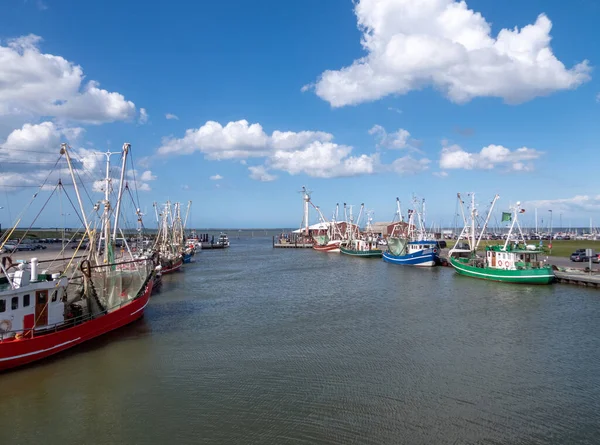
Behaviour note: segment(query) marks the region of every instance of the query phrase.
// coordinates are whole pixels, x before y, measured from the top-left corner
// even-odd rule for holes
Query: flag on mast
[[[502,217],[501,221],[504,222],[513,220],[512,219],[512,214],[508,212],[502,212]]]

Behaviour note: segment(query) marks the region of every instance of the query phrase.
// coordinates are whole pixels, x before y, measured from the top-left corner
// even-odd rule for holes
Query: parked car
[[[88,245],[87,243],[82,243],[80,247],[80,250],[84,250],[87,249]],[[75,243],[77,244],[72,245],[72,247],[71,247],[73,250],[78,248],[79,247],[79,243]]]
[[[571,261],[578,262],[589,262],[590,258],[590,257],[586,255],[586,249],[577,249],[576,251],[572,253],[570,257]],[[598,253],[594,252],[592,252],[591,258],[593,263],[596,263],[600,262]]]
[[[16,251],[16,245],[14,244],[8,244],[8,243],[4,245],[4,246],[1,253],[12,253]]]

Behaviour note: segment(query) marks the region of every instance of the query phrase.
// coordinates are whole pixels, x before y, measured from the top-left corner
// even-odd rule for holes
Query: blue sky
[[[68,141],[89,173],[104,174],[94,151],[119,150],[124,141],[132,144],[142,210],[151,213],[153,202],[192,200],[192,225],[199,227],[298,227],[302,217],[299,190],[303,184],[313,190],[313,201],[329,216],[337,203],[366,204],[377,220],[388,220],[394,215],[396,195],[407,209],[413,192],[427,200],[429,222],[452,224],[457,192],[476,191],[484,206],[497,192],[499,211],[520,199],[530,220],[536,206],[540,215],[563,213],[563,224],[589,225],[589,219],[600,217],[600,193],[595,186],[600,107],[596,65],[600,59],[595,26],[600,18],[600,5],[590,0],[559,1],[471,0],[464,6],[450,0],[362,0],[355,5],[348,0],[182,2],[7,0],[0,5],[0,202],[0,222],[4,227],[24,208],[36,185],[42,181],[60,142]],[[52,200],[38,224],[61,225],[61,213]],[[44,164],[30,162],[32,153],[42,156]],[[101,198],[90,182],[92,200]],[[42,199],[27,215],[34,215],[43,203]],[[67,225],[75,224],[74,215],[66,215]]]

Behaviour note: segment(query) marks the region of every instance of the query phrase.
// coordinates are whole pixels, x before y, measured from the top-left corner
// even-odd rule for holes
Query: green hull
[[[340,252],[344,254],[360,257],[373,258],[381,258],[383,254],[383,251],[379,249],[375,250],[370,250],[360,251],[349,249],[342,247],[340,247]]]
[[[450,258],[450,262],[458,274],[475,278],[510,283],[537,284],[549,284],[553,282],[555,277],[553,271],[550,267],[510,270],[485,267],[476,267],[466,264],[459,260],[454,258]]]

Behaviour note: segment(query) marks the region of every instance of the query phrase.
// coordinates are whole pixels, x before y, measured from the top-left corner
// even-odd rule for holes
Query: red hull
[[[0,341],[0,372],[40,360],[102,335],[126,325],[142,317],[144,309],[148,303],[153,284],[151,279],[146,285],[143,294],[129,303],[105,315],[66,329],[52,333],[39,335],[32,338],[24,338],[17,340],[8,340]]]
[[[180,269],[183,264],[183,260],[181,259],[168,268],[162,268],[160,272],[162,276],[176,271]]]
[[[335,250],[339,251],[341,245],[337,244],[329,244],[327,245],[314,245],[312,249],[323,252],[329,252]]]

